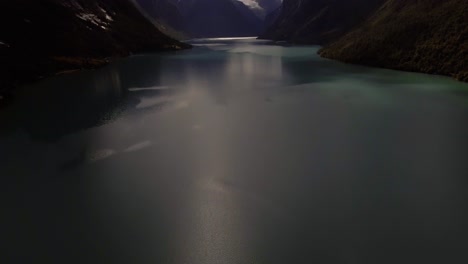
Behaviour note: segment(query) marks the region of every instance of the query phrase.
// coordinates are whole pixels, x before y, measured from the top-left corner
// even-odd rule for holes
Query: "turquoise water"
[[[119,61],[101,69],[58,76],[26,88],[17,95],[17,101],[0,112],[0,172],[3,182],[2,244],[6,244],[8,263],[35,263],[42,260],[52,263],[376,263],[466,263],[468,206],[467,182],[468,168],[468,85],[449,78],[348,65],[320,58],[316,54],[318,47],[289,47],[252,39],[203,39],[193,41],[194,50],[171,53],[139,55]]]

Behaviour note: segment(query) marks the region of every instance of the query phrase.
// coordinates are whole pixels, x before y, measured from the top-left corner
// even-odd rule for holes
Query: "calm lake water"
[[[468,263],[468,85],[447,78],[349,65],[320,58],[316,54],[318,47],[286,47],[251,39],[211,39],[194,41],[195,49],[176,53],[141,55],[118,61],[102,69],[69,74],[46,80],[25,89],[14,103],[0,112],[0,144],[1,210],[0,225],[1,263],[57,263],[254,264],[321,263],[325,264]]]

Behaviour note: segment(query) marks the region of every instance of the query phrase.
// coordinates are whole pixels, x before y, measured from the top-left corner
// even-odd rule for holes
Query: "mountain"
[[[269,14],[277,9],[281,5],[282,1],[283,0],[236,0],[240,2],[241,2],[245,5],[260,17],[263,18],[267,16]]]
[[[346,62],[394,69],[452,76],[460,80],[468,81],[468,1],[464,0],[284,0],[280,13],[275,21],[261,38],[289,41],[295,43],[318,44],[325,46],[319,53],[324,57],[339,60]]]
[[[272,11],[267,14],[266,15],[264,19],[264,31],[265,32],[262,32],[263,35],[267,34],[265,31],[270,30],[271,30],[272,27],[278,19],[282,13],[282,6],[278,6],[275,10]],[[265,37],[264,35],[263,38]],[[262,38],[261,36],[260,38]]]
[[[468,81],[468,0],[388,0],[366,23],[332,44],[326,47],[320,52],[322,56],[347,62],[409,71],[413,71],[451,76],[463,81]]]
[[[183,15],[187,31],[192,37],[230,37],[257,36],[262,30],[263,23],[262,19],[255,14],[250,8],[241,2],[236,0],[192,0],[190,1],[179,1],[180,9]]]
[[[150,19],[154,21],[154,22],[161,31],[171,36],[181,39],[187,38],[187,35],[184,20],[181,11],[179,10],[178,1],[176,0],[135,0],[139,6],[142,12],[148,15]]]
[[[264,18],[266,14],[277,8],[280,4],[282,0],[136,0],[143,11],[155,20],[156,24],[164,26],[161,30],[171,35],[188,38],[213,37],[231,37],[256,36],[264,30]]]
[[[251,0],[254,1],[264,10],[264,12],[266,15],[276,10],[281,6],[282,2],[282,0]]]
[[[326,44],[337,39],[361,23],[382,4],[384,0],[284,0],[281,11],[276,20],[266,31],[260,38],[294,42],[294,43]]]
[[[16,85],[67,70],[99,66],[107,62],[109,58],[124,56],[134,53],[181,49],[187,46],[163,34],[137,10],[132,0],[96,0],[92,1],[80,0],[17,0],[13,1],[0,1],[0,61],[0,93]]]

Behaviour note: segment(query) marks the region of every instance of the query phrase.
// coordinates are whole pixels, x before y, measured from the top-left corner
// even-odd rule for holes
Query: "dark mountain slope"
[[[264,10],[266,14],[270,13],[274,11],[281,5],[282,1],[280,0],[258,0],[254,1],[257,2],[260,7]]]
[[[427,73],[449,75],[461,80],[468,81],[468,0],[389,0],[363,25],[321,51],[322,56],[347,62],[410,71],[415,71]]]
[[[0,78],[0,90],[5,90],[16,85],[61,71],[86,67],[93,67],[105,63],[108,58],[123,56],[138,52],[157,51],[179,49],[187,46],[163,34],[139,12],[131,0],[97,0],[93,1],[81,0],[16,0],[14,1],[1,1],[0,6]]]
[[[262,19],[263,9],[261,9],[259,4],[256,5],[257,9],[246,6],[243,2],[236,0],[185,0],[181,1],[177,0],[135,0],[146,13],[160,25],[164,26],[162,30],[172,35],[195,38],[202,37],[225,37],[248,36],[256,36],[264,29]],[[269,0],[262,4],[266,7],[270,8],[274,3]]]
[[[183,10],[187,10],[185,16],[185,21],[187,30],[192,37],[231,37],[254,36],[258,35],[262,29],[263,23],[261,19],[255,15],[255,13],[242,3],[235,0],[196,0],[190,2],[190,8],[185,7]]]
[[[264,23],[265,31],[271,31],[272,26],[278,19],[282,13],[282,8],[280,5],[278,8],[272,11],[265,16]],[[265,35],[267,33],[263,32],[262,35]],[[262,36],[264,37],[266,36]]]
[[[360,24],[384,2],[384,0],[284,0],[281,13],[274,23],[270,27],[261,37],[266,39],[283,40],[299,43],[320,44],[328,43],[337,39],[356,26]]]
[[[183,17],[180,11],[176,1],[170,0],[136,0],[140,7],[142,11],[148,15],[157,25],[160,30],[172,36],[175,36],[179,39],[186,38],[186,29],[184,24]]]

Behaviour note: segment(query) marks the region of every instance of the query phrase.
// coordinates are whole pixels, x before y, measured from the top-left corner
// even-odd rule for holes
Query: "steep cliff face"
[[[280,15],[261,37],[266,39],[283,40],[299,43],[322,44],[328,43],[337,39],[357,25],[361,24],[365,19],[381,5],[384,0],[284,0]]]
[[[137,10],[132,0],[97,0],[93,1],[79,0],[16,0],[14,1],[1,1],[0,6],[0,78],[0,90],[4,90],[16,84],[53,74],[59,71],[95,66],[105,63],[107,58],[128,55],[132,53],[163,50],[184,49],[186,45],[170,38],[163,34]]]
[[[464,81],[468,81],[468,0],[388,0],[366,23],[321,51],[322,56],[347,62],[411,71],[415,71],[427,73],[448,75]]]

